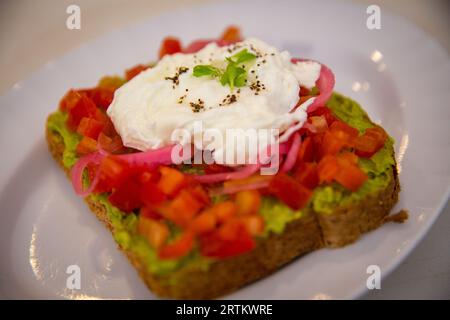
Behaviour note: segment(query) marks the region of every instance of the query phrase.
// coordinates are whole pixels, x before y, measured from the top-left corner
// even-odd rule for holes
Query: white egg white
[[[276,139],[286,140],[292,132],[292,127],[299,128],[306,121],[307,115],[305,109],[312,102],[312,98],[293,111],[299,99],[299,85],[312,88],[319,76],[321,65],[315,62],[299,62],[294,65],[291,61],[291,55],[286,51],[281,52],[257,38],[250,38],[242,42],[224,47],[211,43],[195,54],[186,54],[180,53],[166,56],[154,66],[141,73],[116,91],[114,98],[107,112],[126,146],[144,151],[158,148],[175,143],[170,139],[175,129],[184,129],[192,134],[195,121],[201,121],[203,130],[215,129],[225,133],[225,129],[278,129],[279,134]],[[246,86],[232,89],[227,85],[222,85],[218,79],[210,76],[197,77],[193,76],[193,68],[200,64],[211,64],[221,68],[226,68],[226,58],[244,49],[257,55],[255,60],[246,65],[248,75]],[[213,148],[218,156],[228,152],[246,152],[246,150],[227,150],[227,144],[222,141],[214,141]]]

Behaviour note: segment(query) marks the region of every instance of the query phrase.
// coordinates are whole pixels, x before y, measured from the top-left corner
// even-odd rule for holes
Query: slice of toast
[[[315,212],[313,208],[306,209],[301,218],[289,222],[281,233],[272,233],[268,236],[257,240],[257,245],[255,249],[247,253],[237,256],[212,262],[206,269],[194,264],[186,264],[175,271],[163,274],[154,274],[149,271],[144,261],[137,256],[131,251],[119,246],[137,270],[149,289],[160,296],[183,299],[209,299],[221,296],[268,275],[294,259],[309,252],[324,247],[340,247],[356,241],[364,233],[377,228],[383,224],[385,218],[397,201],[400,188],[395,163],[386,173],[387,186],[375,192],[368,193],[365,197],[356,201],[336,205],[331,213],[324,214]],[[64,141],[61,135],[47,126],[46,136],[49,149],[55,159],[68,175],[69,171],[63,164]],[[108,215],[105,205],[89,195],[85,200],[90,208],[101,221],[114,233],[114,227]],[[395,152],[391,149],[392,158]]]

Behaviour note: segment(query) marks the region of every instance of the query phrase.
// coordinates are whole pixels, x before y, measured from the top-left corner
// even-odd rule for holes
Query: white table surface
[[[149,1],[141,0],[57,0],[1,0],[0,5],[0,69],[2,73],[0,80],[0,94],[6,92],[17,82],[27,77],[45,63],[86,42],[110,31],[150,17],[177,7],[200,3],[211,2],[206,0]],[[362,298],[367,299],[450,299],[450,206],[448,202],[440,216],[426,237],[412,253],[393,273],[383,280],[380,290],[371,291]],[[357,2],[368,4],[378,4],[382,10],[388,10],[404,16],[438,40],[445,49],[450,52],[450,1],[442,0],[427,1],[423,0],[398,0],[394,1],[368,0],[353,0]],[[81,7],[82,21],[82,30],[70,31],[65,27],[66,9],[69,4],[76,4]]]

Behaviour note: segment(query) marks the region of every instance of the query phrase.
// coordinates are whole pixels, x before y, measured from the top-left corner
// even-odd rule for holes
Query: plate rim
[[[450,197],[450,184],[448,184],[442,196],[437,204],[436,209],[432,211],[432,217],[423,224],[419,232],[405,248],[398,257],[391,259],[386,263],[384,271],[381,278],[384,279],[390,275],[411,253],[423,240],[442,212]],[[77,45],[61,55],[55,57],[54,60],[57,61],[85,46],[90,46],[101,39],[112,35],[118,31],[123,31],[128,29],[137,28],[138,26],[165,15],[172,15],[177,11],[183,10],[187,7],[183,5],[175,9],[164,11],[158,14],[142,20],[134,22],[129,25],[108,31],[99,36]],[[397,14],[384,9],[383,15],[391,17],[388,19],[400,20],[416,33],[420,33],[421,35],[434,42],[434,45],[442,52],[446,53],[448,58],[449,53],[437,39],[427,32],[403,16]],[[363,285],[349,293],[349,298],[354,299],[359,298],[370,290]],[[25,78],[17,81],[21,83],[27,82],[30,78],[34,77],[44,69],[46,65],[42,65],[34,71],[28,74]],[[193,11],[200,7],[216,6],[226,2],[225,0],[212,3],[195,4],[188,8]],[[14,90],[14,86],[7,88],[5,92],[1,94],[1,98],[9,94]],[[365,7],[363,4],[346,2],[348,3],[339,3],[342,5]],[[1,193],[4,193],[4,188],[2,188]]]

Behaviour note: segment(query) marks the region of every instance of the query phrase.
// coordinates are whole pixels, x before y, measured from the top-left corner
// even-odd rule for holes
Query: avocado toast
[[[264,181],[262,187],[241,190],[242,185],[254,185],[253,175],[232,181],[218,182],[208,185],[191,182],[191,177],[208,175],[208,170],[230,170],[221,166],[175,165],[158,164],[139,172],[139,179],[153,179],[152,175],[157,171],[159,181],[154,183],[162,189],[161,200],[154,197],[160,191],[150,188],[151,198],[142,200],[146,205],[129,206],[133,194],[125,193],[127,200],[118,191],[121,186],[108,190],[101,183],[84,195],[89,207],[110,230],[119,247],[127,256],[149,288],[159,296],[184,299],[207,299],[221,296],[268,275],[299,256],[324,247],[341,247],[356,241],[361,235],[382,225],[398,198],[399,186],[392,139],[386,135],[372,150],[356,143],[372,136],[369,132],[379,133],[382,129],[371,122],[367,115],[357,103],[337,93],[333,93],[326,103],[308,115],[314,128],[303,126],[297,135],[303,142],[295,152],[295,166]],[[135,150],[128,149],[119,143],[114,143],[118,135],[105,125],[96,136],[95,146],[86,136],[86,130],[92,132],[93,124],[83,126],[81,120],[74,124],[72,100],[77,105],[90,99],[99,109],[108,107],[112,99],[107,90],[84,90],[67,94],[59,110],[49,116],[46,127],[46,134],[50,153],[73,181],[76,164],[93,153],[102,158],[99,163],[105,163],[109,156],[97,152],[101,145],[106,147],[101,151],[112,155],[133,154]],[[188,222],[178,217],[184,206],[176,207],[175,216],[164,207],[168,202],[169,208],[185,194],[183,190],[189,190],[196,200],[206,198],[205,203],[195,210],[186,205],[186,212],[195,212]],[[319,155],[318,148],[325,145],[322,139],[332,139],[330,132],[353,136],[352,144],[340,144],[338,150]],[[119,88],[126,80],[111,77],[102,79],[97,88]],[[87,165],[87,170],[80,170],[84,187],[96,181],[95,173]],[[177,176],[186,181],[173,196],[169,188]],[[230,230],[235,238],[220,242],[215,239]],[[129,79],[147,67],[137,67],[125,77]],[[214,227],[207,229],[206,218],[214,217]],[[247,224],[231,224],[232,220],[250,222]],[[166,175],[175,176],[167,182],[161,182]],[[237,215],[232,218],[223,218],[224,214]],[[179,251],[181,244],[188,249]],[[306,95],[314,95],[312,88]],[[128,191],[135,184],[127,184]],[[291,150],[295,142],[290,139]],[[339,175],[338,170],[348,175]],[[101,136],[104,132],[109,140]],[[159,206],[149,206],[157,202]],[[231,192],[216,192],[226,190]]]

